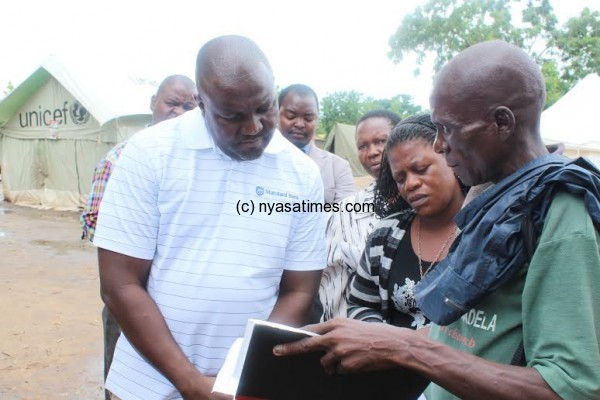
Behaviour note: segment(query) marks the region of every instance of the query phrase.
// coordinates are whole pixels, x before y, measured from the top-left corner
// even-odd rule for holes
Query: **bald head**
[[[544,105],[546,97],[544,80],[539,67],[530,56],[525,53],[522,49],[500,40],[494,40],[477,44],[466,49],[447,63],[437,77],[434,87],[434,94],[442,93],[453,98],[456,102],[469,109],[478,109],[482,112],[487,112],[498,106],[505,106],[511,109],[514,114],[520,116],[519,122],[528,125],[526,130],[538,132],[539,118]]]
[[[195,94],[195,84],[193,80],[186,76],[182,75],[170,75],[163,80],[160,84],[157,90],[157,95],[159,95],[165,91],[170,86],[175,85],[179,85],[193,91]]]
[[[196,67],[196,77],[198,92],[198,104],[203,113],[205,124],[218,147],[228,156],[239,161],[253,160],[261,156],[271,139],[275,130],[277,103],[272,69],[265,55],[255,43],[247,38],[239,36],[220,36],[206,43],[198,53]]]
[[[198,106],[196,102],[197,91],[194,82],[186,76],[182,75],[171,75],[164,79],[159,86],[156,94],[152,96],[151,101],[150,108],[152,112],[152,123],[155,124],[178,116]]]
[[[503,41],[496,40],[477,44],[463,51],[444,66],[436,78],[430,101],[432,112],[432,120],[438,127],[434,150],[445,155],[447,162],[466,185],[474,185],[490,181],[496,182],[515,171],[529,161],[547,153],[540,136],[539,128],[541,112],[545,102],[545,85],[540,69],[524,51]]]
[[[218,37],[206,43],[199,51],[196,62],[196,78],[199,92],[203,92],[211,85],[219,85],[221,89],[227,89],[235,86],[249,76],[258,73],[269,74],[273,80],[272,69],[264,53],[253,41],[245,37],[232,35]]]

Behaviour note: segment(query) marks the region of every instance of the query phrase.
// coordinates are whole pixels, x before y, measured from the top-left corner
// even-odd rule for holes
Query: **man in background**
[[[188,77],[181,75],[171,75],[164,79],[159,86],[156,93],[151,97],[150,106],[152,113],[151,125],[179,116],[185,112],[197,107],[196,97],[197,91],[194,82]],[[82,226],[82,239],[88,238],[92,242],[97,221],[98,211],[104,192],[105,187],[113,168],[127,142],[123,141],[111,149],[104,158],[99,161],[94,171],[91,190],[86,207],[83,211],[80,219]]]
[[[318,121],[319,107],[317,96],[313,89],[306,85],[300,84],[293,84],[282,90],[279,96],[279,128],[284,137],[315,161],[319,167],[324,186],[324,199],[326,203],[336,203],[356,192],[352,173],[349,162],[336,155],[317,147],[313,141],[314,136]]]
[[[173,118],[197,107],[196,97],[197,91],[194,82],[188,77],[181,75],[171,75],[163,80],[159,86],[157,92],[151,97],[150,106],[152,113],[151,125]],[[95,169],[92,182],[92,186],[87,205],[80,218],[83,231],[82,239],[88,238],[93,241],[99,208],[103,197],[105,188],[114,166],[128,141],[123,141],[111,149],[103,159],[99,161]],[[106,379],[112,360],[116,343],[121,331],[115,319],[106,306],[104,306],[102,312],[104,340],[104,379]],[[110,398],[107,390],[105,395],[106,400]]]

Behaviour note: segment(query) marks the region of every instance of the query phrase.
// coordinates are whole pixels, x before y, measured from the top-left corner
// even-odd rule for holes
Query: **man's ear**
[[[156,97],[157,99],[156,95],[151,96],[150,109],[153,113],[156,106]]]
[[[515,119],[514,115],[511,110],[507,107],[503,106],[499,106],[494,110],[493,114],[498,133],[498,136],[501,141],[505,141],[514,133],[515,125]]]
[[[205,106],[203,101],[200,95],[198,94],[194,94],[194,98],[195,100],[202,112],[204,112]]]

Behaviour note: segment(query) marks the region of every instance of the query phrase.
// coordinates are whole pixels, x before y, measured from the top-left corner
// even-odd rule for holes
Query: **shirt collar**
[[[180,123],[179,127],[183,145],[187,148],[192,149],[201,149],[216,148],[211,136],[208,131],[201,111],[199,107],[196,108],[185,113],[176,119],[178,119]]]
[[[207,149],[212,148],[214,152],[226,156],[215,142],[206,125],[204,118],[200,109],[196,108],[185,113],[180,118],[180,133],[185,147],[191,149]],[[276,129],[271,140],[265,149],[263,153],[271,154],[275,154],[279,153],[285,149],[285,140],[279,131]]]
[[[306,154],[310,154],[309,153],[311,149],[311,143],[310,140],[307,144],[299,148]]]

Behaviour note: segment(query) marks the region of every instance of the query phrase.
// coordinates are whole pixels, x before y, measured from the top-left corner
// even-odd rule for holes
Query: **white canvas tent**
[[[600,167],[600,128],[589,121],[600,111],[600,77],[596,74],[590,74],[579,82],[554,104],[542,113],[541,122],[541,134],[545,143],[550,144],[560,142],[564,143],[566,148],[565,155],[572,157],[583,156],[588,158]]]
[[[85,202],[90,189],[94,167],[113,145],[126,139],[147,125],[151,119],[149,107],[150,98],[155,88],[149,85],[139,85],[128,79],[104,76],[85,76],[82,72],[67,68],[54,57],[50,57],[0,103],[0,164],[4,197],[11,202],[21,205],[62,210],[78,210]]]

